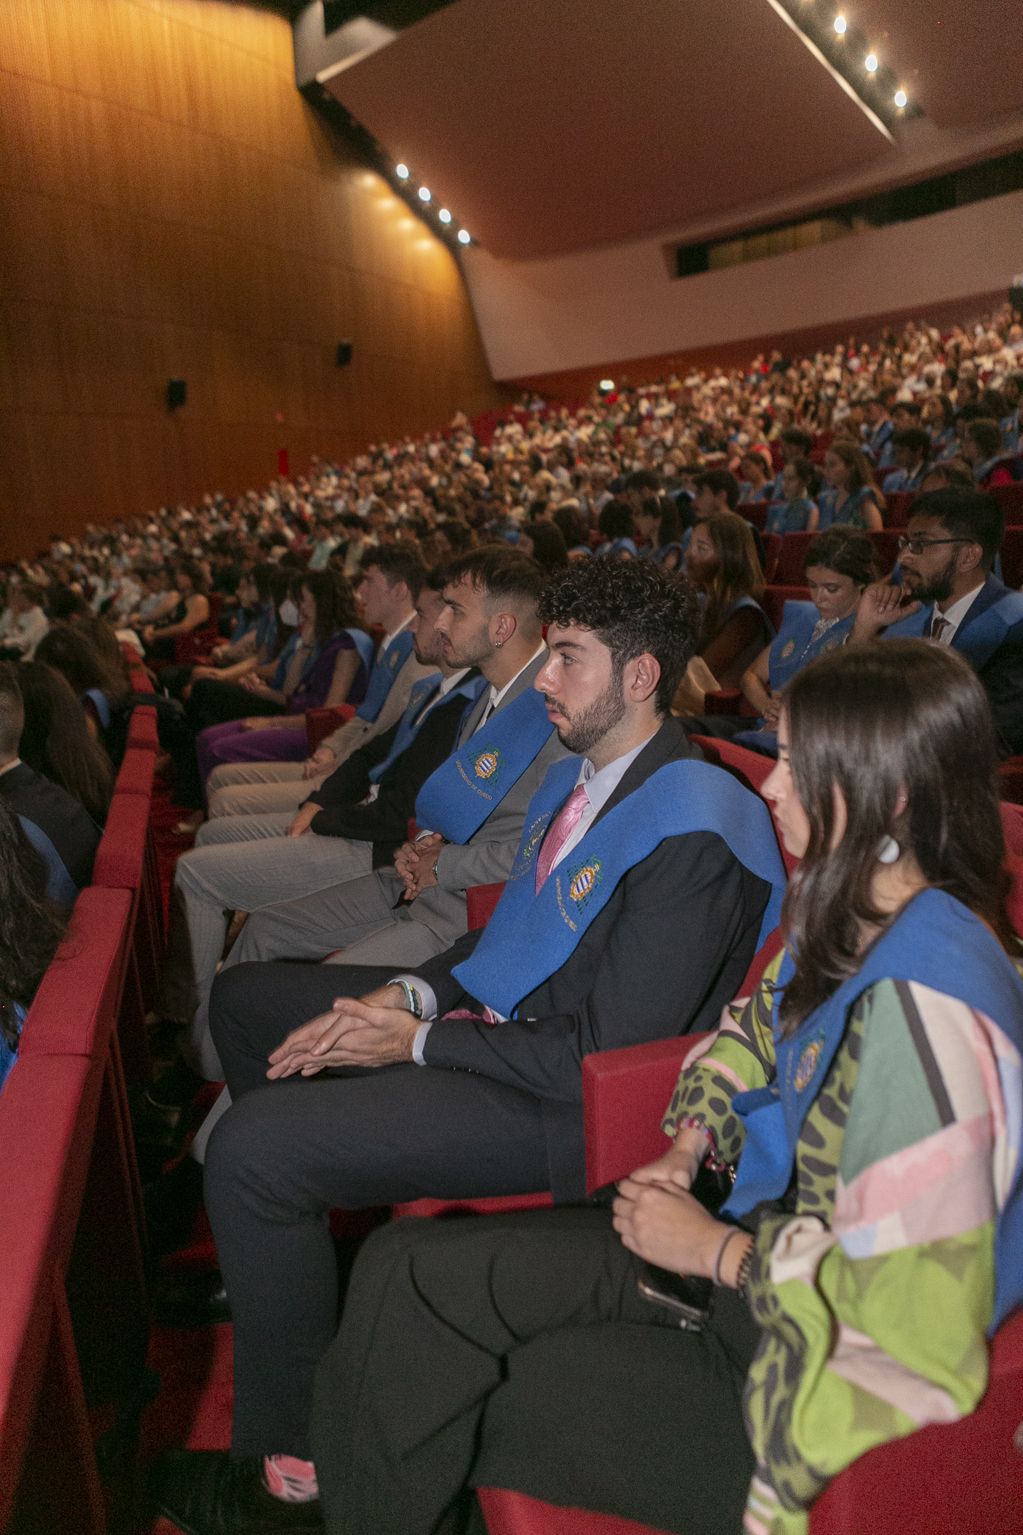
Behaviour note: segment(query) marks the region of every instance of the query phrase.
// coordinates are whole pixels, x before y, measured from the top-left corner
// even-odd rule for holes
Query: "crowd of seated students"
[[[375,1535],[481,1528],[471,1489],[490,1481],[695,1534],[749,1527],[796,1535],[819,1489],[862,1449],[906,1431],[879,1391],[793,1349],[788,1308],[815,1334],[823,1314],[873,1340],[882,1370],[902,1372],[910,1417],[925,1422],[940,1387],[945,1418],[969,1412],[984,1392],[983,1333],[1017,1304],[1019,1182],[996,1171],[1020,1158],[1003,1098],[1023,1051],[1023,996],[998,877],[1003,850],[993,786],[995,754],[1023,751],[1023,603],[993,576],[1004,521],[988,490],[1014,478],[1023,330],[1009,314],[943,339],[923,324],[869,346],[630,388],[571,410],[537,403],[475,433],[462,416],[441,436],[375,447],[348,466],[316,464],[307,477],[86,533],[9,573],[11,603],[0,629],[20,643],[28,599],[47,609],[23,689],[10,685],[0,796],[28,770],[16,754],[22,693],[43,722],[61,687],[94,746],[130,698],[93,659],[131,629],[185,706],[167,725],[179,804],[205,803],[210,818],[177,869],[162,1010],[180,1027],[187,1066],[228,1084],[197,1145],[235,1338],[234,1455],[172,1457],[154,1481],[157,1505],[191,1535],[318,1530]],[[361,1258],[335,1343],[339,1296],[328,1213],[413,1199],[552,1192],[564,1206],[583,1201],[580,1060],[594,1050],[712,1027],[780,913],[785,878],[764,803],[703,761],[690,739],[706,692],[740,685],[758,716],[735,723],[779,759],[767,792],[799,871],[785,895],[785,1000],[774,969],[747,1008],[732,1010],[703,1061],[685,1070],[665,1121],[674,1149],[621,1185],[612,1206],[455,1230],[406,1222]],[[848,1201],[895,1189],[917,1125],[871,1149],[871,1126],[915,1089],[939,1024],[963,1042],[956,1057],[1001,1130],[971,1144],[957,1175],[983,1196],[967,1221],[862,1253]],[[817,533],[805,560],[810,603],[791,606],[776,637],[765,611],[762,532],[743,513],[769,501],[765,531]],[[813,1085],[773,1164],[730,1101],[777,1076]],[[637,1289],[643,1263],[713,1280],[718,1309],[689,1335]],[[901,585],[876,580],[870,532],[884,526],[882,476],[923,495],[901,541]],[[37,724],[33,760],[97,819],[110,784],[93,752],[75,767]],[[726,1223],[689,1194],[707,1150],[740,1169]],[[209,625],[211,591],[224,601],[226,648],[180,664],[175,640]],[[900,1325],[845,1301],[868,1270],[879,1264]],[[467,933],[466,889],[507,880],[505,895],[484,935]],[[814,1431],[813,1391],[839,1391],[859,1435]],[[304,711],[344,701],[357,713],[310,753]],[[931,1369],[916,1348],[922,1292],[950,1343]],[[614,1404],[605,1385],[638,1324],[653,1324]],[[614,1447],[632,1436],[667,1447],[626,1471]],[[954,1294],[931,1277],[951,1263],[943,1243],[968,1252]],[[553,1423],[558,1381],[595,1384]],[[251,913],[214,981],[233,910]],[[965,1104],[934,1131],[964,1146]],[[678,1441],[702,1436],[726,1453],[678,1455]],[[182,1127],[180,1092],[150,1095]],[[979,1034],[1006,1066],[1001,1078],[976,1051]],[[948,1359],[975,1361],[950,1386]]]

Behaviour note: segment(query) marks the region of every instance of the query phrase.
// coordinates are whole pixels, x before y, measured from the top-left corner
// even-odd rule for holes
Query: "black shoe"
[[[264,1487],[261,1458],[231,1459],[226,1452],[180,1451],[163,1455],[154,1465],[150,1480],[151,1497],[157,1511],[189,1535],[279,1535],[320,1535],[324,1527],[319,1499],[309,1503],[287,1503],[273,1497]]]
[[[154,1292],[152,1314],[155,1325],[174,1327],[200,1327],[231,1321],[231,1312],[226,1290],[219,1272],[170,1276],[160,1279]]]

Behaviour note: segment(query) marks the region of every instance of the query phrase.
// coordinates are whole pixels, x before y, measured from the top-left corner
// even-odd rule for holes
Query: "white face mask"
[[[300,622],[300,614],[297,604],[289,597],[279,606],[279,616],[282,623],[290,627],[297,627]]]

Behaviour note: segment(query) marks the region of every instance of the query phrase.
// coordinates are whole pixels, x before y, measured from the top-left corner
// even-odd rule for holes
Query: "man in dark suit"
[[[1023,594],[1010,590],[991,573],[1004,533],[1004,513],[993,497],[974,489],[954,486],[924,493],[914,501],[905,534],[900,540],[901,587],[885,581],[867,588],[859,608],[852,638],[856,642],[878,637],[927,637],[961,652],[974,667],[989,697],[1004,757],[1023,752]]]
[[[24,706],[15,666],[0,662],[0,793],[9,811],[21,819],[30,838],[46,860],[50,875],[48,893],[63,904],[72,904],[74,892],[89,884],[100,832],[81,804],[63,789],[19,760],[18,754],[24,723]]]
[[[648,562],[577,562],[540,598],[551,653],[536,682],[562,743],[582,759],[556,764],[531,803],[508,886],[490,926],[404,977],[385,967],[350,968],[268,963],[234,968],[215,985],[210,1020],[235,1104],[214,1132],[207,1156],[206,1197],[235,1323],[234,1457],[178,1456],[161,1471],[159,1506],[185,1530],[240,1535],[252,1529],[317,1529],[315,1503],[299,1525],[292,1505],[274,1519],[275,1495],[313,1491],[307,1432],[313,1370],[335,1329],[339,1294],[327,1212],[431,1196],[455,1198],[552,1190],[558,1200],[584,1197],[580,1062],[585,1053],[709,1026],[737,990],[784,879],[766,806],[727,776],[703,763],[667,710],[694,645],[698,612],[689,586]],[[327,1066],[343,1073],[305,1082]]]

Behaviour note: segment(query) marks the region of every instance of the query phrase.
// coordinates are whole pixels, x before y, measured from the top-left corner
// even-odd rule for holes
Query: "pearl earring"
[[[888,835],[882,841],[878,850],[877,857],[878,861],[885,865],[891,865],[897,862],[901,856],[901,848],[894,838]]]

